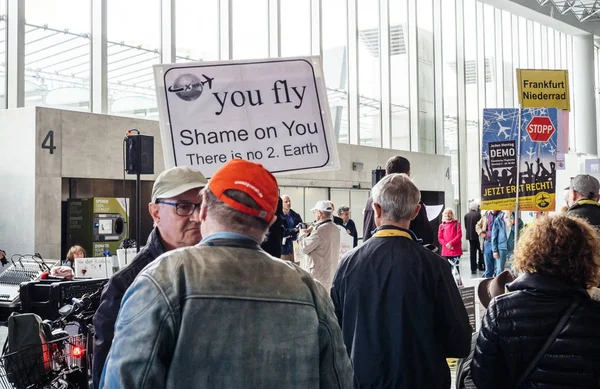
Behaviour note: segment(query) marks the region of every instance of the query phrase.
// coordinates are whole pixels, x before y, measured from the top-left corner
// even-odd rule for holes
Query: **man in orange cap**
[[[162,255],[142,272],[125,295],[116,325],[115,337],[100,383],[100,388],[160,388],[179,389],[205,387],[226,388],[353,388],[353,374],[331,302],[325,289],[307,273],[291,263],[274,258],[260,248],[270,224],[274,222],[278,198],[278,186],[275,178],[259,164],[241,160],[231,160],[217,171],[203,191],[200,215],[203,240],[197,246],[176,250]]]

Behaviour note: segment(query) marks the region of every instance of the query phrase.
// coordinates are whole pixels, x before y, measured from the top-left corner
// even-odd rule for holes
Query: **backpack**
[[[43,380],[46,375],[51,369],[50,355],[46,337],[47,332],[41,319],[38,315],[31,313],[20,314],[15,312],[10,315],[8,319],[8,335],[3,348],[2,362],[8,381],[13,384],[16,389],[24,389]]]

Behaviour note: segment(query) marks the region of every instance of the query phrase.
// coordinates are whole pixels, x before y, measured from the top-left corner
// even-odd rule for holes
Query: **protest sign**
[[[520,156],[517,151],[519,138],[519,109],[509,108],[507,109],[484,109],[484,118],[482,144],[482,197],[481,208],[487,210],[501,210],[514,209],[516,205],[517,164],[520,164],[519,182],[519,210],[546,211],[555,209],[555,197],[557,138],[559,116],[560,110],[554,108],[522,109],[521,119]]]
[[[558,108],[563,110],[570,111],[570,101],[568,75],[567,70],[518,69],[517,70],[518,90],[519,102],[522,108],[537,108],[541,107],[550,108]]]
[[[206,177],[211,177],[223,164],[232,159],[243,159],[259,163],[272,172],[301,172],[338,169],[337,143],[333,136],[329,107],[320,57],[212,62],[159,65],[154,66],[164,154],[166,167],[187,166],[200,170]]]

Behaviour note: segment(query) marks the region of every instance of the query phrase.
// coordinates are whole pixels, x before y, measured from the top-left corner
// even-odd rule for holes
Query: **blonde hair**
[[[83,253],[83,256],[86,257],[87,255],[85,249],[81,246],[77,245],[73,245],[69,250],[66,256],[66,259],[69,261],[73,261],[75,258],[75,254],[79,252]]]

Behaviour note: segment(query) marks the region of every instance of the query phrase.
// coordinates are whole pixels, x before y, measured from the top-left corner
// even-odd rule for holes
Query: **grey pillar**
[[[91,16],[92,20],[91,61],[91,100],[92,112],[104,114],[108,113],[108,99],[107,40],[107,0],[94,0],[92,3],[92,12]]]

